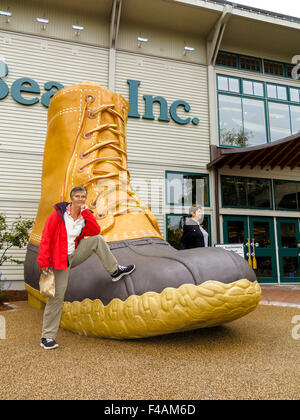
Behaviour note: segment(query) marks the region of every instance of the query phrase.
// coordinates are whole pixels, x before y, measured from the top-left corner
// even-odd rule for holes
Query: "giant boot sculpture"
[[[97,218],[102,234],[120,264],[134,263],[137,270],[117,283],[113,283],[95,255],[71,270],[69,283],[65,297],[61,326],[71,331],[92,336],[116,338],[138,338],[193,329],[221,324],[239,318],[256,308],[260,299],[261,291],[253,270],[247,262],[236,254],[215,248],[205,248],[177,251],[163,240],[156,219],[150,210],[131,189],[127,165],[126,142],[126,127],[129,105],[122,96],[93,83],[84,83],[61,89],[51,100],[48,115],[48,128],[43,165],[41,198],[35,224],[28,245],[25,266],[25,280],[30,304],[41,307],[45,301],[39,293],[39,270],[36,260],[43,227],[56,202],[68,201],[71,189],[75,186],[86,186],[88,193],[87,204]]]

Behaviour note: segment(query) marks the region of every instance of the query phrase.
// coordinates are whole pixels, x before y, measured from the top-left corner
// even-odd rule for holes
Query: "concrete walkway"
[[[6,339],[0,339],[0,400],[11,399],[154,399],[185,399],[189,400],[208,399],[300,399],[300,368],[299,364],[300,344],[300,309],[295,307],[281,307],[266,305],[261,305],[252,313],[234,322],[218,327],[139,340],[125,341],[83,337],[60,329],[57,339],[60,346],[57,350],[46,351],[39,347],[42,318],[42,312],[28,306],[26,302],[16,302],[18,310],[2,313],[6,323]]]

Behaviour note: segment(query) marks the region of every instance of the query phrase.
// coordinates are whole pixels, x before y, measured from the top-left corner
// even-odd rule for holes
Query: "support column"
[[[115,78],[116,56],[116,47],[119,28],[120,18],[121,12],[122,0],[114,0],[111,14],[110,25],[110,32],[109,49],[110,47],[109,56],[109,66],[108,83],[108,87],[111,91],[115,91]]]

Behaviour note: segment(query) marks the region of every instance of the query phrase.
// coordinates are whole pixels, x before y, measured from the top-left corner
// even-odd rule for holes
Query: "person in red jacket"
[[[53,268],[55,279],[55,296],[48,299],[44,312],[42,334],[40,346],[47,350],[59,347],[55,340],[59,327],[62,311],[64,296],[67,288],[70,269],[82,263],[94,252],[98,256],[106,271],[111,275],[112,281],[118,281],[124,276],[129,274],[136,269],[134,265],[123,266],[119,265],[106,242],[100,234],[100,227],[92,213],[85,204],[87,193],[86,189],[82,187],[74,187],[71,192],[71,203],[65,202],[58,203],[54,206],[55,210],[50,215],[47,220],[43,231],[37,259],[40,271],[48,272],[49,268]]]

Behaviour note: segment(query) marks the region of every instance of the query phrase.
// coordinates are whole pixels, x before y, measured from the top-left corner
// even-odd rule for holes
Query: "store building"
[[[35,1],[4,0],[1,7],[0,24],[0,213],[5,213],[10,223],[19,215],[34,219],[38,207],[44,144],[47,130],[47,108],[52,96],[59,88],[84,81],[93,81],[123,94],[131,104],[127,129],[128,163],[133,188],[152,209],[157,218],[164,237],[174,246],[178,243],[183,221],[191,204],[201,203],[205,210],[204,225],[209,232],[211,246],[222,243],[244,243],[245,258],[257,265],[257,275],[261,283],[300,282],[300,88],[297,58],[300,62],[299,38],[300,20],[295,18],[221,1],[183,0],[93,0]],[[0,267],[4,277],[12,281],[12,289],[24,288],[22,266],[8,264]],[[13,254],[24,258],[25,250],[16,250]]]

